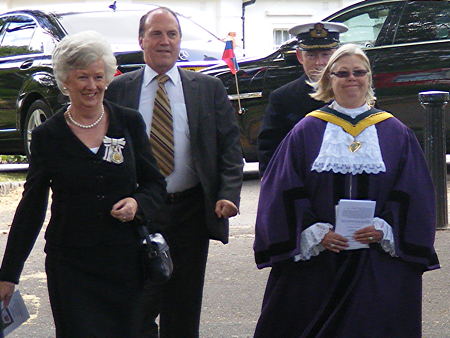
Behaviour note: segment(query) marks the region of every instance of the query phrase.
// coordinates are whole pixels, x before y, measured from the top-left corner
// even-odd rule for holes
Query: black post
[[[449,92],[441,91],[428,91],[419,93],[419,101],[426,111],[426,123],[424,133],[424,146],[425,156],[428,164],[435,188],[436,194],[436,227],[439,229],[446,229],[448,225],[447,185],[446,160],[446,128],[444,108],[449,100]]]

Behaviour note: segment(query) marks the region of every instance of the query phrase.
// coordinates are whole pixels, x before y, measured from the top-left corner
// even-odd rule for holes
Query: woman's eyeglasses
[[[353,70],[352,72],[348,71],[345,71],[331,72],[331,75],[333,75],[339,78],[346,78],[350,77],[350,74],[353,74],[354,77],[362,77],[366,75],[366,74],[370,72],[366,70]]]

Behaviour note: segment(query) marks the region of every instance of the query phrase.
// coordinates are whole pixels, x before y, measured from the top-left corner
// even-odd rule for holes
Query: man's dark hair
[[[140,20],[139,27],[139,38],[143,38],[145,31],[145,24],[147,19],[150,14],[158,10],[162,10],[167,12],[173,15],[176,20],[178,26],[178,30],[181,38],[182,35],[180,23],[176,13],[170,9],[166,7],[158,7],[156,8],[151,10],[142,16]]]

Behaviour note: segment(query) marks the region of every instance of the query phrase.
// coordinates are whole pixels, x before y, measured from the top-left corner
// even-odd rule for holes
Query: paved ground
[[[253,228],[256,212],[257,199],[259,192],[259,182],[255,174],[245,181],[242,196],[241,214],[232,220],[230,244],[226,245],[214,242],[211,245],[207,271],[201,327],[201,338],[237,338],[252,337],[260,307],[268,270],[257,270],[254,264],[252,252],[253,236]],[[450,230],[437,232],[436,246],[442,265],[442,269],[424,274],[423,321],[423,337],[450,337],[450,304],[449,289],[450,277],[449,273],[450,261]],[[35,338],[54,337],[43,268],[43,234],[42,232],[25,267],[20,286],[32,319],[8,337],[15,338]],[[20,197],[20,189],[5,196],[0,196],[0,252],[3,252],[8,229],[15,208]]]

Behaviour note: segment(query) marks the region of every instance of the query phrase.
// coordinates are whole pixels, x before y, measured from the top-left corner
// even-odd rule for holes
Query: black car
[[[421,140],[425,121],[424,110],[418,102],[418,92],[429,90],[450,91],[450,1],[371,0],[367,0],[347,7],[323,19],[325,21],[342,22],[348,26],[348,32],[341,34],[341,42],[346,43],[354,43],[364,48],[371,62],[378,108],[390,111],[407,125],[413,129]],[[295,56],[295,40],[290,40],[273,53],[263,58],[243,60],[239,62],[240,70],[238,74],[239,94],[237,94],[234,76],[223,66],[217,66],[201,70],[208,74],[218,76],[226,86],[230,99],[234,101],[237,113],[238,105],[237,101],[239,97],[243,108],[238,116],[241,130],[241,138],[245,159],[249,161],[256,161],[256,144],[258,135],[270,92],[284,84],[299,77],[303,71]],[[447,122],[447,149],[450,149],[450,122]]]
[[[52,73],[51,55],[58,42],[66,35],[85,30],[96,30],[105,36],[111,44],[118,61],[118,73],[130,71],[143,66],[143,56],[138,43],[138,25],[140,17],[155,6],[147,5],[130,5],[122,6],[94,4],[83,4],[74,9],[66,5],[59,10],[53,7],[48,10],[17,10],[0,14],[0,154],[28,153],[32,129],[44,121],[65,104],[67,99],[59,91]],[[221,58],[224,48],[224,42],[208,31],[182,15],[178,14],[183,33],[183,39],[178,64],[188,69],[196,70],[217,63]]]

